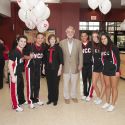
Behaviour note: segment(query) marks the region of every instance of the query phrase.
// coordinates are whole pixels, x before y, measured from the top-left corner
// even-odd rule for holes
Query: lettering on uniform
[[[34,58],[38,58],[39,59],[43,58],[43,53],[36,53],[38,54],[34,54]]]
[[[85,48],[84,50],[83,48],[83,53],[91,53],[91,48]]]
[[[110,55],[109,52],[102,52],[102,55],[107,56],[105,55]]]
[[[23,58],[20,58],[19,63],[23,63]]]
[[[95,53],[100,53],[100,50],[99,49],[95,49]]]

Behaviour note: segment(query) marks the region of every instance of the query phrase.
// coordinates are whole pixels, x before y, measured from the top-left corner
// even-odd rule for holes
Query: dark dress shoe
[[[52,101],[48,101],[47,104],[48,105],[52,103]]]
[[[57,104],[57,102],[53,102],[53,105],[56,106]]]

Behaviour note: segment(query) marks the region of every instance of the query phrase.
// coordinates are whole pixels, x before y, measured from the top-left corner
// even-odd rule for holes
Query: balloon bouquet
[[[90,8],[94,10],[99,7],[99,9],[103,14],[107,14],[111,9],[111,7],[112,5],[110,0],[88,0],[88,4]]]
[[[42,0],[17,0],[18,5],[20,6],[20,11],[19,9],[18,14],[19,18],[25,23],[25,25],[30,29],[38,28],[36,29],[40,32],[44,32],[48,29],[49,25],[48,21],[47,20],[50,15],[50,10],[45,4]]]

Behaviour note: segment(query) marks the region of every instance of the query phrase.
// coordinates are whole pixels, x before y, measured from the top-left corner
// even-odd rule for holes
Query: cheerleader
[[[106,89],[106,102],[102,107],[103,109],[107,109],[107,111],[113,111],[115,108],[115,104],[117,100],[118,96],[118,86],[120,74],[119,70],[120,68],[120,57],[119,50],[112,42],[108,34],[106,33],[102,33],[101,35],[102,51],[102,58],[103,68],[102,72],[104,76],[105,83]],[[112,94],[112,100],[110,104],[110,98]]]
[[[89,40],[88,34],[86,32],[82,32],[84,33],[81,33],[82,48],[83,56],[83,65],[82,72],[83,86],[84,86],[83,93],[84,97],[83,95],[82,99],[88,101],[89,91],[91,86],[92,74],[92,42],[90,41]]]
[[[26,60],[25,63],[26,80],[27,82],[27,100],[30,108],[35,108],[35,105],[33,104],[38,104],[40,106],[44,104],[42,101],[40,101],[39,97],[40,83],[41,69],[41,65],[43,60],[44,50],[45,49],[44,45],[41,44],[43,43],[45,39],[45,35],[42,33],[37,33],[36,36],[35,42],[31,44],[27,45],[24,51],[24,56]]]
[[[45,59],[44,57],[45,62],[44,67],[46,68],[43,69],[43,73],[47,74],[46,75],[48,90],[48,100],[47,104],[49,104],[53,103],[54,106],[56,106],[58,101],[59,91],[59,86],[60,76],[62,71],[63,59],[63,55],[61,47],[56,44],[56,36],[52,34],[48,37],[48,43],[49,41],[50,45],[46,51],[45,52]],[[45,69],[45,72],[44,70]]]
[[[95,90],[97,97],[94,101],[95,105],[96,103],[97,105],[102,103],[102,99],[104,95],[105,89],[104,79],[103,76],[102,71],[103,67],[101,59],[101,49],[100,45],[101,45],[99,41],[99,36],[98,32],[93,32],[92,35],[93,46],[92,50],[93,56],[93,65],[92,80],[92,87],[91,87],[89,96],[91,100],[91,98],[93,93],[93,90]],[[97,83],[99,79],[100,77],[101,85],[101,92],[99,89],[97,85]]]
[[[17,45],[15,49],[10,53],[9,57],[9,61],[8,65],[10,73],[10,90],[12,105],[13,109],[14,109],[19,112],[23,111],[23,108],[20,107],[20,105],[28,103],[25,101],[24,92],[24,82],[22,73],[24,69],[24,64],[23,49],[25,46],[27,41],[27,37],[23,36],[19,36],[19,38],[17,40]]]

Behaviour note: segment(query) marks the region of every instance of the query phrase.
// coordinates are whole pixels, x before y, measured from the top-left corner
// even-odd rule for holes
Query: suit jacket
[[[73,43],[72,50],[71,54],[70,54],[68,46],[68,41],[69,40],[65,39],[61,41],[60,42],[60,47],[62,48],[63,52],[64,63],[63,70],[64,73],[69,73],[69,72],[73,73],[77,73],[79,72],[78,70],[78,66],[82,67],[83,65],[83,59],[82,48],[82,44],[80,40],[74,39],[73,38]]]

